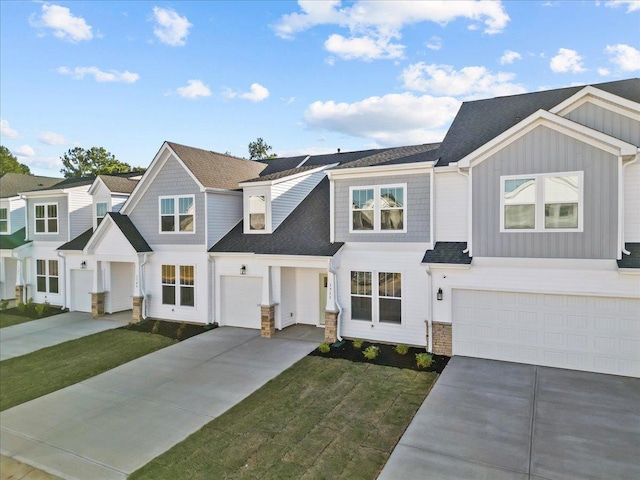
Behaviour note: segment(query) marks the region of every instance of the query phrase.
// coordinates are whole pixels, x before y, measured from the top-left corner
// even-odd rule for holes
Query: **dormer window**
[[[253,231],[264,231],[266,224],[266,205],[265,196],[249,196],[249,228]]]
[[[108,204],[105,202],[99,202],[101,203],[96,203],[96,213],[97,225],[101,225],[100,224],[107,212],[108,208]]]
[[[0,208],[0,233],[7,233],[9,230],[8,209],[6,208]]]
[[[193,195],[184,196],[160,197],[160,233],[195,233],[195,199]]]

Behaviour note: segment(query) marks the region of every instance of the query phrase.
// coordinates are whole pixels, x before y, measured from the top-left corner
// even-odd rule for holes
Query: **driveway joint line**
[[[533,453],[534,431],[535,427],[535,423],[537,404],[536,405],[538,383],[537,379],[538,375],[538,369],[537,365],[534,369],[534,378],[533,393],[532,404],[531,421],[530,434],[529,452],[528,473],[530,477],[531,473],[532,461]]]

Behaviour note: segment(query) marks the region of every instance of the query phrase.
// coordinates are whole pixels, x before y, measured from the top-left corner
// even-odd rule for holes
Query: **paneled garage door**
[[[622,298],[535,294],[472,290],[453,290],[452,346],[454,355],[459,355],[621,375],[640,377],[640,300]]]
[[[89,270],[71,270],[70,285],[71,290],[70,295],[70,310],[72,311],[91,312],[91,291],[93,283],[93,271]]]
[[[259,329],[261,322],[261,309],[260,307],[262,295],[262,278],[237,276],[222,276],[221,279],[221,325]]]

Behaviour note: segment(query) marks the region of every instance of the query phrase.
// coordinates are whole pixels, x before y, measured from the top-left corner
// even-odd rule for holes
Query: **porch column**
[[[24,293],[23,270],[23,260],[17,259],[16,272],[15,299],[16,304],[24,302]]]
[[[105,295],[103,283],[102,266],[102,262],[97,260],[93,272],[93,284],[91,298],[92,317],[95,318],[102,316],[105,312]]]
[[[327,281],[327,299],[325,309],[325,342],[331,344],[336,342],[338,338],[338,319],[339,311],[336,299],[337,295],[336,288],[336,280],[335,275],[328,270]]]
[[[261,337],[269,338],[275,334],[275,305],[273,302],[273,298],[271,285],[272,281],[271,276],[271,267],[268,266],[263,277],[262,304],[261,302]]]
[[[138,254],[134,266],[134,287],[132,297],[132,323],[138,323],[143,320],[144,294],[143,295],[141,272],[141,259]]]

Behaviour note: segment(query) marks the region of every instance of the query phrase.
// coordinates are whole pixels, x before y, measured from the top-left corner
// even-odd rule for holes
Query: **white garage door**
[[[74,311],[91,312],[91,291],[93,283],[93,272],[90,270],[71,270],[71,275],[70,310]]]
[[[629,376],[640,377],[640,300],[619,298],[537,294],[466,290],[453,290],[453,305],[452,346],[454,355],[460,355]]]
[[[254,277],[245,277],[223,276],[221,279],[221,325],[259,329],[261,322],[261,315],[262,279]]]
[[[134,285],[134,263],[127,263],[113,262],[110,264],[111,270],[111,285],[109,294],[110,310],[111,313],[132,309],[132,300]]]

